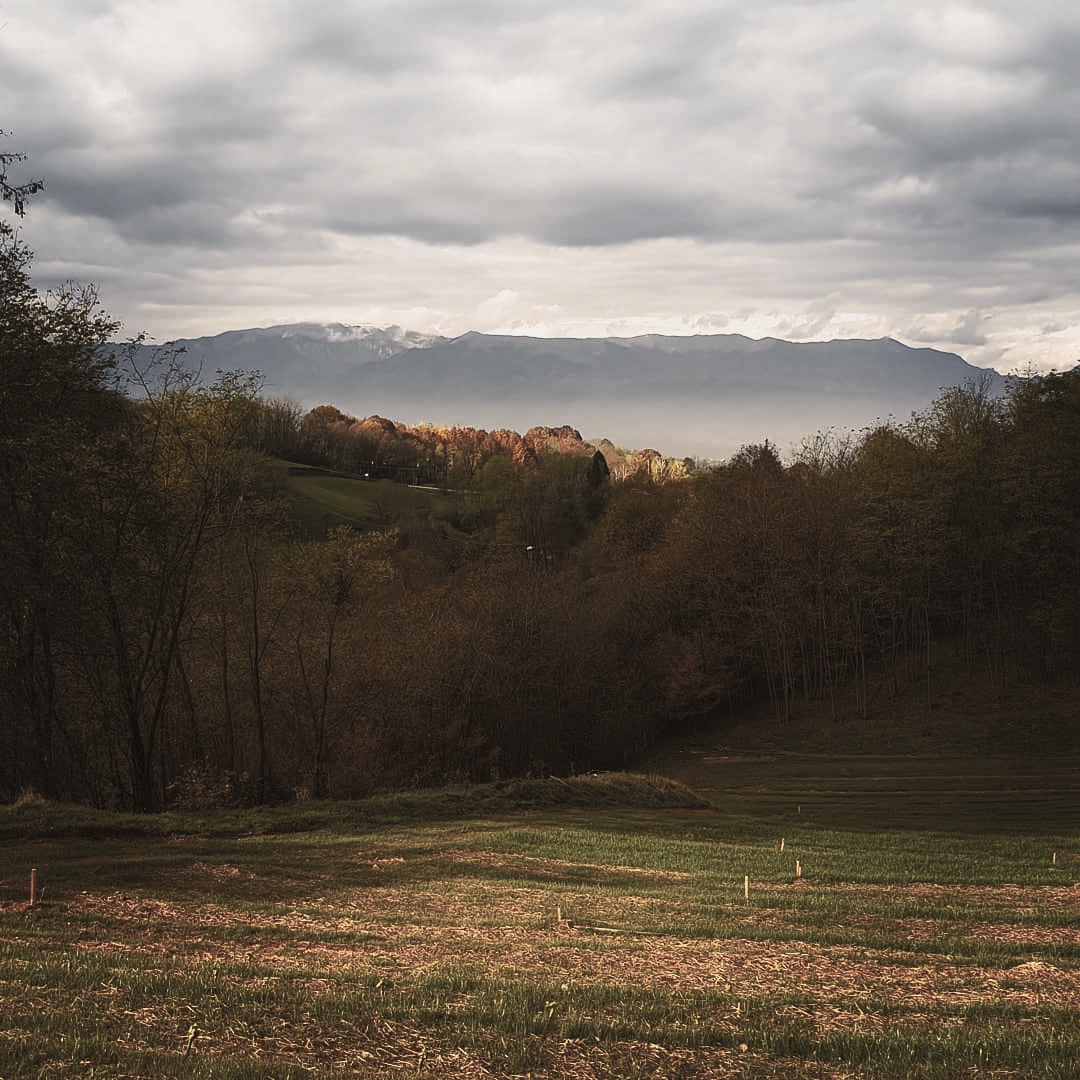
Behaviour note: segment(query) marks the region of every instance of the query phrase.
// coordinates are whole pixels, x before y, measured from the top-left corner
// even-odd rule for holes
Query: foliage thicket
[[[1000,696],[1009,685],[1074,677],[1080,616],[1080,373],[1024,378],[1000,401],[974,385],[946,391],[924,414],[850,438],[820,435],[785,465],[770,444],[747,447],[723,466],[676,479],[653,467],[611,477],[606,456],[580,450],[568,429],[533,429],[532,439],[468,431],[407,431],[387,421],[354,421],[328,407],[303,417],[292,405],[261,400],[257,381],[235,373],[201,386],[167,356],[147,368],[138,349],[106,350],[116,329],[87,288],[41,295],[29,281],[29,252],[5,223],[0,239],[0,798],[26,791],[108,807],[141,809],[364,794],[396,788],[624,765],[688,720],[759,697],[788,720],[801,701],[854,695],[858,711],[869,711],[873,687],[888,696],[919,685],[932,702],[938,653],[953,649]],[[374,462],[415,470],[431,458],[438,446],[444,482],[457,492],[454,510],[439,517],[407,517],[367,533],[336,529],[320,540],[298,539],[274,455],[358,471]]]

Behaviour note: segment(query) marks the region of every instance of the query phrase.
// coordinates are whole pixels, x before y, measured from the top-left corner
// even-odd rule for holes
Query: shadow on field
[[[718,742],[702,741],[669,749],[653,766],[707,797],[720,811],[763,819],[851,830],[928,830],[954,832],[1080,832],[1080,763],[1073,757],[1039,758],[1005,756],[937,757],[909,755],[833,755],[790,752],[750,755],[730,751]]]

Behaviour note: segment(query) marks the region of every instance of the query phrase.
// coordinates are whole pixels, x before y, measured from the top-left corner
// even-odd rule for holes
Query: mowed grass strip
[[[838,1077],[1070,1076],[1080,1056],[1080,866],[1064,837],[843,832],[805,827],[774,841],[771,820],[735,819],[694,806],[634,807],[632,789],[651,790],[649,781],[620,782],[621,807],[582,789],[581,805],[543,810],[537,790],[513,789],[502,814],[490,813],[499,793],[462,794],[462,805],[483,798],[487,817],[453,817],[445,795],[432,795],[427,818],[417,801],[293,810],[293,832],[285,810],[185,819],[114,818],[117,840],[101,833],[90,851],[79,833],[81,812],[46,806],[0,809],[0,1077],[329,1077],[333,1076]],[[24,902],[28,865],[37,866],[45,895],[32,911]]]

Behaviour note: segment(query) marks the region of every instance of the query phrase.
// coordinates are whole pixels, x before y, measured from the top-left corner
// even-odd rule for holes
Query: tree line
[[[579,431],[566,425],[558,427],[536,426],[521,434],[510,429],[485,430],[469,426],[409,425],[376,415],[358,419],[331,405],[320,405],[303,415],[296,403],[280,400],[267,403],[260,427],[260,448],[269,454],[288,460],[331,467],[353,476],[368,479],[390,479],[413,484],[436,484],[457,489],[468,488],[487,461],[494,457],[511,459],[514,463],[534,466],[543,455],[592,456],[599,452],[609,475],[620,480],[645,469],[657,477],[673,478],[685,475],[693,459],[667,460],[654,450],[627,451],[603,439],[595,446],[584,441]]]
[[[530,437],[465,430],[418,433],[387,421],[357,421],[328,407],[303,415],[291,404],[263,400],[256,377],[233,372],[201,385],[167,352],[148,362],[142,348],[105,348],[117,330],[87,287],[40,294],[30,279],[30,255],[11,226],[0,222],[0,798],[31,789],[49,797],[145,811],[203,804],[353,796],[413,786],[628,765],[664,735],[759,699],[788,721],[811,699],[869,714],[876,698],[917,689],[934,704],[936,665],[948,650],[997,696],[1016,684],[1074,678],[1080,615],[1080,373],[1019,378],[1000,400],[976,384],[947,390],[924,413],[856,435],[813,435],[787,462],[766,442],[706,471],[654,468],[649,456],[619,473],[568,429],[534,429]],[[337,528],[314,540],[298,534],[278,457],[359,473],[372,454],[401,467],[442,461],[441,483],[461,494],[439,514],[407,517],[366,532]]]

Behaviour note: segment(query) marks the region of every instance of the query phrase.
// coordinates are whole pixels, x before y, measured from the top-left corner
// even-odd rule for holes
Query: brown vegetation
[[[1000,699],[1010,686],[1073,679],[1080,628],[1080,374],[1023,379],[999,402],[977,386],[948,390],[922,415],[851,438],[815,436],[786,464],[769,443],[746,447],[727,464],[687,476],[683,464],[586,445],[571,427],[485,432],[467,428],[408,427],[376,416],[361,421],[325,405],[302,417],[292,405],[261,400],[257,378],[234,372],[201,386],[166,357],[146,371],[101,346],[114,329],[88,290],[41,296],[28,279],[29,256],[10,229],[0,232],[0,564],[0,709],[0,798],[31,788],[53,797],[148,810],[175,803],[363,795],[392,788],[622,766],[682,726],[764,699],[783,723],[811,701],[866,717],[898,694],[918,692],[929,712],[941,705],[938,672],[947,653]],[[455,494],[435,519],[384,505],[378,531],[331,530],[318,541],[297,538],[286,492],[269,458],[320,464],[352,475],[438,483]]]

